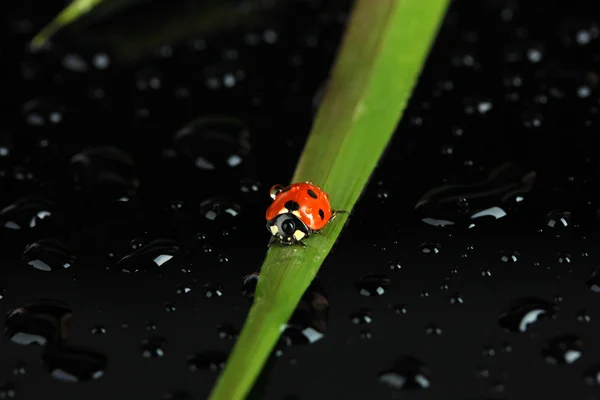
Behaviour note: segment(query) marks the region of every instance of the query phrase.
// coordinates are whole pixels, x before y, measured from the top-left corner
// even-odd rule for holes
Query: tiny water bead
[[[0,223],[7,229],[15,230],[28,229],[32,229],[40,225],[41,221],[49,219],[53,214],[55,207],[54,203],[46,199],[38,197],[27,197],[19,199],[13,203],[3,208],[0,212]]]
[[[228,323],[217,324],[216,329],[217,329],[219,338],[223,339],[236,340],[239,335],[239,330],[235,328],[232,324]]]
[[[582,375],[584,380],[588,385],[593,386],[600,386],[600,364],[592,364],[585,368]]]
[[[188,356],[187,361],[188,368],[193,372],[203,370],[209,370],[215,372],[222,370],[225,366],[225,364],[228,356],[224,353],[219,351],[205,351]]]
[[[70,160],[73,181],[77,189],[87,194],[117,199],[125,197],[128,198],[134,195],[140,185],[140,182],[137,176],[134,162],[131,156],[118,148],[109,146],[96,146],[87,148],[76,154]]]
[[[204,297],[207,298],[212,298],[219,297],[223,296],[223,289],[222,285],[218,284],[205,284],[203,288]]]
[[[91,349],[85,348],[66,346],[62,345],[55,349],[46,352],[43,356],[43,361],[44,365],[52,377],[63,382],[79,382],[97,379],[103,376],[108,362],[107,356]]]
[[[102,335],[106,334],[107,331],[105,327],[100,325],[99,325],[90,329],[90,333],[93,335]]]
[[[164,337],[155,336],[150,338],[143,341],[140,346],[141,351],[143,358],[159,358],[164,356],[166,351],[167,341]]]
[[[408,313],[408,309],[405,305],[399,304],[400,305],[395,305],[391,307],[396,314],[400,315],[404,315]]]
[[[595,268],[595,269],[591,274],[586,283],[587,285],[593,292],[600,293],[600,266],[599,266]]]
[[[329,301],[323,289],[318,281],[314,280],[305,292],[290,319],[283,327],[282,337],[290,345],[298,345],[311,344],[323,338],[326,332],[329,319]]]
[[[22,257],[25,262],[36,269],[43,271],[52,271],[71,267],[75,261],[75,257],[67,247],[58,240],[49,238],[50,239],[43,239],[28,245],[23,253]]]
[[[23,376],[27,374],[28,367],[26,362],[22,360],[19,360],[14,367],[12,371],[14,376]]]
[[[378,378],[379,382],[387,385],[396,390],[409,390],[426,389],[431,386],[431,371],[419,360],[412,356],[402,356],[388,369],[378,374]]]
[[[362,277],[356,282],[356,287],[360,294],[364,296],[378,296],[383,295],[391,283],[391,280],[387,276],[383,275],[374,274],[370,274]]]
[[[6,383],[0,384],[0,399],[4,400],[5,399],[15,399],[17,395],[17,390],[16,392],[15,384],[12,382],[8,382]]]
[[[452,304],[462,304],[465,302],[461,293],[453,293],[450,297],[449,301],[451,305]]]
[[[142,245],[139,241],[134,242],[135,250],[131,253],[126,255],[117,262],[124,272],[136,272],[145,270],[156,267],[159,267],[171,260],[179,252],[179,245],[176,241],[169,239],[156,239]]]
[[[511,303],[507,309],[500,314],[498,321],[502,328],[511,332],[526,332],[531,325],[543,318],[547,318],[554,319],[558,309],[556,305],[552,303],[536,298],[519,298]]]
[[[40,300],[23,305],[8,312],[6,318],[4,332],[7,337],[14,343],[22,345],[29,345],[33,344],[43,346],[52,343],[58,342],[66,337],[69,324],[72,317],[72,311],[67,305],[59,301],[53,300]]]
[[[557,256],[557,261],[561,264],[566,264],[571,263],[572,257],[570,253],[558,253]]]
[[[390,261],[388,264],[389,268],[393,271],[396,271],[401,269],[402,267],[402,265],[400,261]]]
[[[576,315],[576,320],[579,322],[583,323],[587,323],[591,321],[591,317],[589,313],[586,309],[582,309],[578,311]]]
[[[60,124],[64,119],[66,110],[60,99],[44,98],[37,98],[24,103],[22,110],[23,116],[27,125],[33,127],[45,127]]]
[[[232,225],[234,220],[241,212],[241,207],[231,199],[227,198],[218,197],[216,198],[211,198],[204,201],[200,204],[200,212],[203,217],[210,221],[214,221],[218,223],[227,224],[228,226]]]
[[[442,334],[442,329],[434,323],[429,323],[431,324],[426,325],[425,330],[426,334],[438,336]]]
[[[571,222],[571,213],[567,211],[554,210],[547,213],[546,218],[546,225],[553,229],[558,229],[565,228],[569,226]]]
[[[501,261],[505,263],[515,263],[518,261],[520,254],[519,252],[512,250],[505,250],[501,252]]]
[[[549,364],[572,364],[583,355],[583,341],[574,335],[565,335],[556,337],[548,341],[547,345],[542,349],[541,354],[545,361]]]
[[[235,168],[244,163],[251,150],[250,137],[250,132],[246,124],[240,120],[228,117],[215,116],[200,118],[189,123],[174,135],[173,141],[176,152],[188,160],[199,169],[209,171]]]
[[[244,277],[241,291],[243,296],[251,300],[253,299],[259,277],[259,273],[254,273]]]
[[[360,325],[371,324],[372,322],[372,311],[369,309],[362,308],[357,311],[351,313],[349,317],[350,317],[351,322],[356,325]]]
[[[421,245],[421,252],[425,254],[436,254],[440,253],[441,249],[441,245],[439,243],[431,242],[426,242]]]
[[[189,286],[185,285],[178,285],[176,291],[176,293],[181,295],[182,294],[186,294],[190,292],[191,292],[192,289]]]

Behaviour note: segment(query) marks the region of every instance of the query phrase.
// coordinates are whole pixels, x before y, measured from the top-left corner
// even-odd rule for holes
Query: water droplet
[[[482,351],[482,355],[488,357],[492,357],[496,355],[496,351],[494,347],[492,346],[487,345],[486,347],[485,345]]]
[[[217,325],[218,336],[222,339],[226,339],[235,340],[239,335],[239,330],[235,328],[232,324],[228,323],[223,323]]]
[[[99,378],[103,376],[107,363],[107,356],[89,349],[66,346],[62,345],[55,350],[46,352],[43,357],[44,365],[52,377],[58,380],[66,382],[80,382]]]
[[[261,186],[259,182],[255,180],[249,179],[244,179],[240,181],[240,191],[244,193],[253,193],[255,194],[260,192],[260,188]]]
[[[223,254],[219,254],[218,258],[219,262],[224,263],[229,261],[229,259],[227,255]]]
[[[139,180],[136,175],[134,163],[132,157],[128,154],[114,147],[107,146],[89,147],[71,157],[71,167],[74,181],[76,188],[90,194],[115,199],[128,198],[134,195],[140,184]]]
[[[210,370],[214,372],[221,371],[224,367],[228,356],[224,353],[219,351],[207,351],[205,352],[197,353],[188,357],[187,362],[189,369],[194,372],[200,370]]]
[[[156,324],[152,321],[149,321],[146,325],[146,330],[153,331],[157,329],[157,328]]]
[[[230,62],[224,62],[222,63],[213,65],[205,68],[203,72],[204,83],[207,88],[212,90],[229,89],[233,88],[245,79],[246,74],[243,69],[242,69],[234,63]]]
[[[49,271],[70,268],[75,261],[75,256],[71,254],[69,249],[56,239],[42,239],[27,246],[22,256],[26,263],[39,270],[44,271]]]
[[[426,242],[421,245],[421,249],[422,253],[427,254],[438,254],[441,250],[441,245],[438,243],[430,242]]]
[[[191,292],[191,288],[189,286],[183,285],[178,285],[176,290],[177,294],[186,294],[190,292]]]
[[[238,204],[227,198],[212,198],[200,203],[200,209],[201,215],[208,220],[217,222],[221,224],[231,225],[236,217],[240,214],[241,208]]]
[[[595,292],[600,293],[600,266],[594,270],[586,282],[588,286],[591,290]]]
[[[133,252],[121,258],[117,264],[122,267],[124,272],[135,272],[161,266],[173,258],[179,250],[179,246],[176,241],[168,239],[156,239],[140,247]]]
[[[359,310],[350,314],[350,318],[353,324],[360,325],[368,324],[372,323],[372,310],[363,308]]]
[[[249,154],[251,148],[250,141],[250,131],[245,123],[236,119],[225,117],[206,117],[192,121],[176,133],[173,140],[176,151],[202,170],[216,170],[234,168],[242,164]]]
[[[541,352],[541,355],[548,364],[571,364],[580,358],[583,354],[583,341],[574,335],[563,335],[550,340]]]
[[[318,281],[314,280],[305,292],[289,321],[282,327],[283,331],[282,338],[287,341],[289,345],[298,345],[311,344],[323,338],[327,328],[329,313],[329,303],[327,297]]]
[[[424,389],[429,388],[431,384],[430,377],[431,374],[428,368],[420,361],[414,357],[410,356],[402,356],[393,364],[391,368],[380,373],[378,377],[379,382],[386,384],[391,387],[398,390],[405,390]]]
[[[40,98],[29,101],[24,104],[22,111],[24,117],[27,125],[34,127],[57,125],[63,121],[66,109],[60,99]]]
[[[223,288],[221,285],[217,284],[207,284],[203,286],[204,297],[208,298],[212,298],[219,297],[223,296]]]
[[[16,389],[14,383],[10,382],[1,385],[0,388],[0,399],[12,399],[16,398],[16,393],[17,395]]]
[[[461,294],[459,293],[453,293],[450,297],[450,304],[463,304],[464,302],[464,300]]]
[[[591,321],[591,317],[586,309],[581,309],[583,310],[579,310],[576,315],[576,318],[578,322],[587,323]]]
[[[559,229],[567,227],[571,221],[571,213],[567,211],[554,210],[549,212],[546,216],[546,225],[551,228],[555,229]]]
[[[357,289],[361,295],[366,296],[379,296],[385,293],[391,282],[391,280],[385,275],[370,274],[364,276],[360,278],[356,284]]]
[[[433,323],[429,323],[425,328],[426,333],[429,335],[441,335],[442,333],[442,329],[437,326],[437,325]]]
[[[390,261],[388,264],[390,269],[394,271],[399,270],[402,268],[400,261]]]
[[[135,238],[133,239],[132,239],[129,245],[132,250],[136,250],[140,248],[144,243],[144,239],[142,238]]]
[[[243,296],[247,297],[249,300],[253,299],[257,284],[258,283],[259,275],[258,273],[253,273],[244,277],[241,291]]]
[[[6,316],[5,329],[5,334],[13,343],[24,345],[36,344],[44,347],[47,343],[55,343],[62,339],[66,338],[69,322],[72,316],[72,311],[67,305],[59,301],[53,300],[39,300],[11,310]]]
[[[558,253],[557,258],[559,263],[563,264],[570,263],[572,259],[571,254],[569,253]]]
[[[591,386],[600,386],[600,364],[592,364],[585,369],[583,373],[583,378],[586,383]]]
[[[168,312],[175,312],[176,310],[176,306],[175,304],[170,302],[165,304],[165,310]]]
[[[501,252],[501,261],[507,263],[515,263],[517,262],[520,255],[521,254],[516,251],[512,250],[505,250]]]
[[[27,365],[24,361],[20,360],[21,361],[18,361],[13,369],[13,375],[18,376],[23,376],[27,374]]]
[[[140,348],[144,358],[159,358],[164,356],[166,350],[167,340],[163,337],[155,336],[142,341]]]
[[[360,331],[360,338],[364,340],[368,340],[372,339],[372,335],[371,331],[367,329],[364,329]]]
[[[37,227],[42,220],[48,219],[52,216],[55,205],[50,201],[42,198],[28,197],[17,200],[0,211],[0,220],[2,225],[8,229],[17,230]]]
[[[406,306],[401,304],[399,305],[395,305],[392,307],[393,309],[396,314],[403,315],[407,314],[408,311]]]
[[[499,317],[499,323],[502,328],[512,332],[526,332],[530,325],[538,321],[542,318],[555,318],[557,308],[555,304],[536,298],[519,298],[511,303],[511,304]]]
[[[107,332],[105,327],[99,325],[92,328],[91,327],[90,333],[94,335],[103,335]]]
[[[423,222],[430,225],[443,227],[455,225],[469,229],[487,220],[494,221],[504,217],[515,207],[523,195],[530,192],[536,175],[534,171],[523,170],[518,164],[505,163],[491,170],[487,178],[473,183],[463,184],[444,184],[431,189],[421,196],[415,207]]]

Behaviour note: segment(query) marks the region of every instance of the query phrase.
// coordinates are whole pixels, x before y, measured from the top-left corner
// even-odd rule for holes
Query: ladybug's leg
[[[271,247],[272,244],[278,240],[273,236],[271,236],[267,247]]]
[[[296,242],[303,246],[303,248],[307,248],[308,246],[302,241],[298,241]]]
[[[350,212],[343,210],[333,210],[332,214],[329,220],[329,222],[333,221],[337,215],[338,214],[347,214]]]

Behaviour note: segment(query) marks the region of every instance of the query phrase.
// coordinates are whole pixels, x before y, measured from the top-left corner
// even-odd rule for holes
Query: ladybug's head
[[[283,243],[286,244],[292,244],[301,240],[308,236],[310,232],[309,228],[295,215],[290,212],[279,214],[274,218],[267,222],[267,228],[273,236]]]

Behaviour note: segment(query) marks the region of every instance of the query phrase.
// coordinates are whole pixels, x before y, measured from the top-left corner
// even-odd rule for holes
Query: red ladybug
[[[326,226],[328,222],[334,219],[336,215],[336,211],[332,210],[329,201],[328,195],[320,188],[309,181],[303,183],[295,183],[288,186],[276,185],[271,188],[270,195],[274,200],[266,212],[267,228],[272,235],[271,242],[278,240],[283,244],[290,245],[298,243],[305,247],[307,245],[301,241],[313,233],[319,233],[322,228]],[[338,214],[346,211],[337,211]]]

